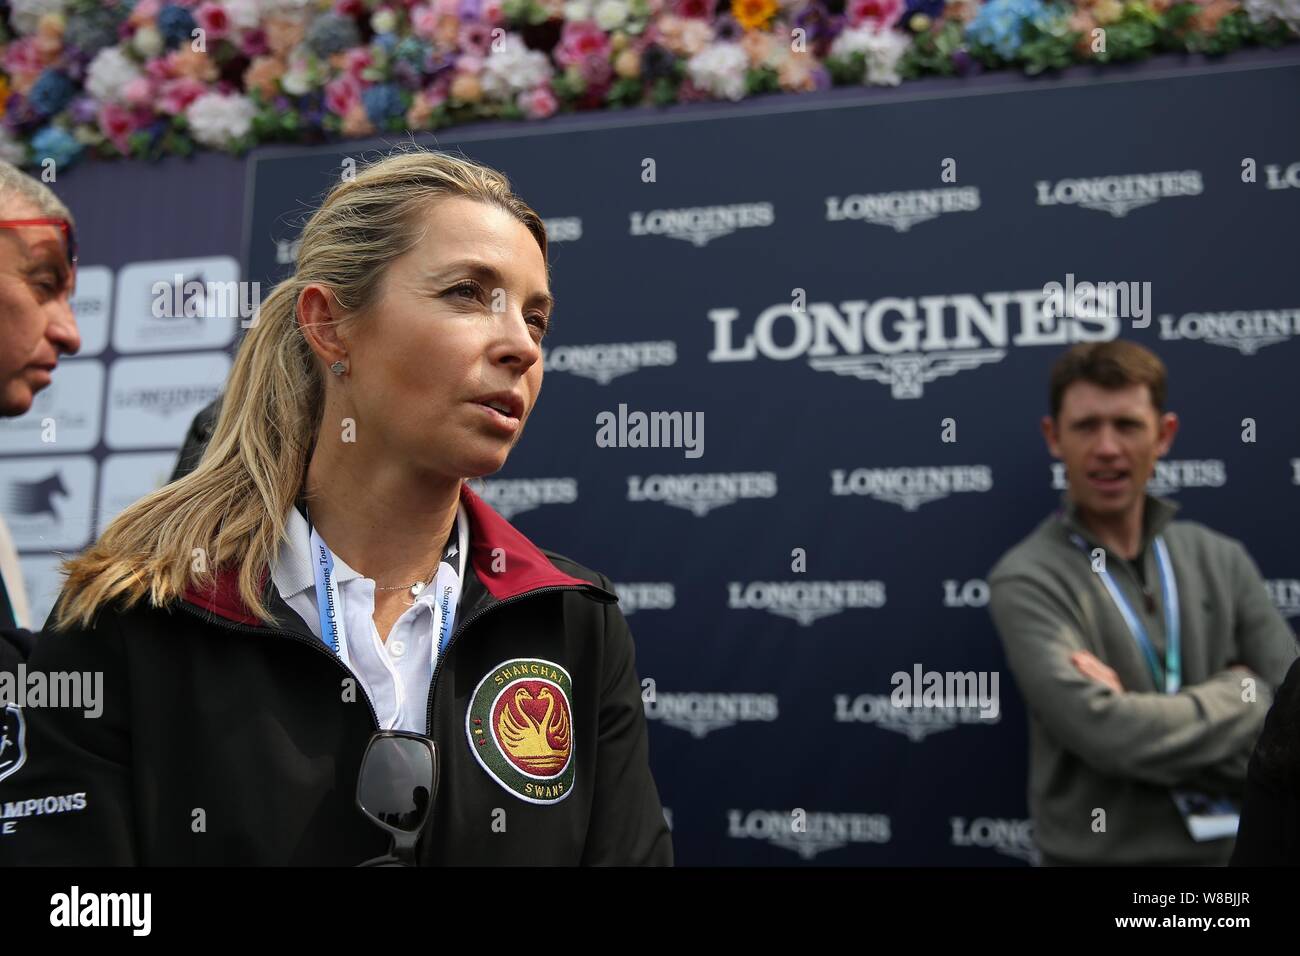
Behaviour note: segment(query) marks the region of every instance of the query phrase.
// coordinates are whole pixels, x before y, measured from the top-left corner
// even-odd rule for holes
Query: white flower
[[[563,16],[566,21],[583,21],[591,18],[592,12],[591,0],[568,0],[563,6]]]
[[[837,57],[846,57],[854,53],[863,53],[865,61],[864,83],[878,85],[898,85],[902,80],[897,71],[898,62],[910,45],[910,40],[900,33],[870,24],[865,24],[860,27],[845,29],[831,45],[830,54]]]
[[[30,35],[36,32],[40,18],[47,13],[63,13],[67,4],[66,0],[13,0],[10,4],[10,22],[18,33],[24,35]]]
[[[716,96],[739,101],[745,96],[746,88],[745,78],[748,58],[743,48],[737,43],[719,42],[703,50],[689,59],[686,65],[692,82],[697,86],[707,90]]]
[[[494,42],[492,50],[484,60],[480,78],[484,94],[490,97],[506,98],[539,85],[551,77],[552,69],[548,58],[543,52],[528,49],[518,34],[506,34],[499,44]]]
[[[249,132],[256,110],[249,98],[236,94],[205,93],[194,100],[186,110],[186,116],[194,138],[205,145],[220,148]]]
[[[594,20],[599,27],[606,31],[611,31],[624,24],[628,17],[629,11],[627,3],[623,0],[599,0],[594,9]]]
[[[235,30],[250,30],[255,28],[259,25],[261,16],[257,0],[226,0],[224,6],[231,27]]]
[[[1300,34],[1300,0],[1243,0],[1242,5],[1252,22],[1261,23],[1271,18],[1277,18],[1290,27],[1294,31]]]
[[[121,101],[122,90],[131,81],[140,76],[140,71],[132,61],[117,47],[106,47],[97,54],[87,68],[85,87],[97,100],[117,102]]]
[[[132,47],[145,58],[155,58],[163,51],[164,41],[160,32],[153,25],[145,25],[136,30],[131,41]]]

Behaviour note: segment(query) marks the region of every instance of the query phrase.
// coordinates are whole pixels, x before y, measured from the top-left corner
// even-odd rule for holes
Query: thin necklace
[[[432,580],[439,566],[435,564],[434,568],[424,580],[402,585],[386,587],[375,585],[375,590],[409,590],[413,597],[417,597]],[[311,527],[308,505],[304,501],[304,510],[306,514],[309,527]]]

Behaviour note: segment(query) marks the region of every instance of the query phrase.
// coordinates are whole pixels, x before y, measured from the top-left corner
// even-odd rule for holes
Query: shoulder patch
[[[571,675],[562,666],[542,659],[520,658],[503,661],[484,676],[472,695],[465,720],[469,747],[484,770],[505,789],[524,801],[540,804],[554,804],[570,795],[574,778],[572,688]]]

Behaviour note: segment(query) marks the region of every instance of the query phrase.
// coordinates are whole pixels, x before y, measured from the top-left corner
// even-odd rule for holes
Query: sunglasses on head
[[[75,270],[77,262],[77,247],[75,233],[72,224],[68,220],[57,217],[44,217],[39,218],[8,220],[0,220],[0,228],[17,228],[35,226],[51,225],[61,228],[64,234],[67,259],[71,268]]]
[[[389,854],[363,862],[360,866],[416,866],[416,847],[428,821],[438,784],[438,763],[436,746],[430,738],[408,732],[388,730],[375,733],[368,744],[358,777],[356,803],[361,812],[390,836]]]

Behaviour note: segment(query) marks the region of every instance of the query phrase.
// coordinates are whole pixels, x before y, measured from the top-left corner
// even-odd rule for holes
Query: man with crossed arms
[[[1248,761],[1273,695],[1296,655],[1296,639],[1271,601],[1258,571],[1241,544],[1198,523],[1172,520],[1179,505],[1145,493],[1157,459],[1168,452],[1178,427],[1178,417],[1165,410],[1166,370],[1157,356],[1133,342],[1076,344],[1055,364],[1050,383],[1051,414],[1041,421],[1049,451],[1064,462],[1068,487],[1061,508],[1006,554],[990,573],[990,610],[1030,716],[1030,808],[1038,846],[1047,865],[1224,865],[1232,853],[1236,819],[1230,800],[1241,795]]]

